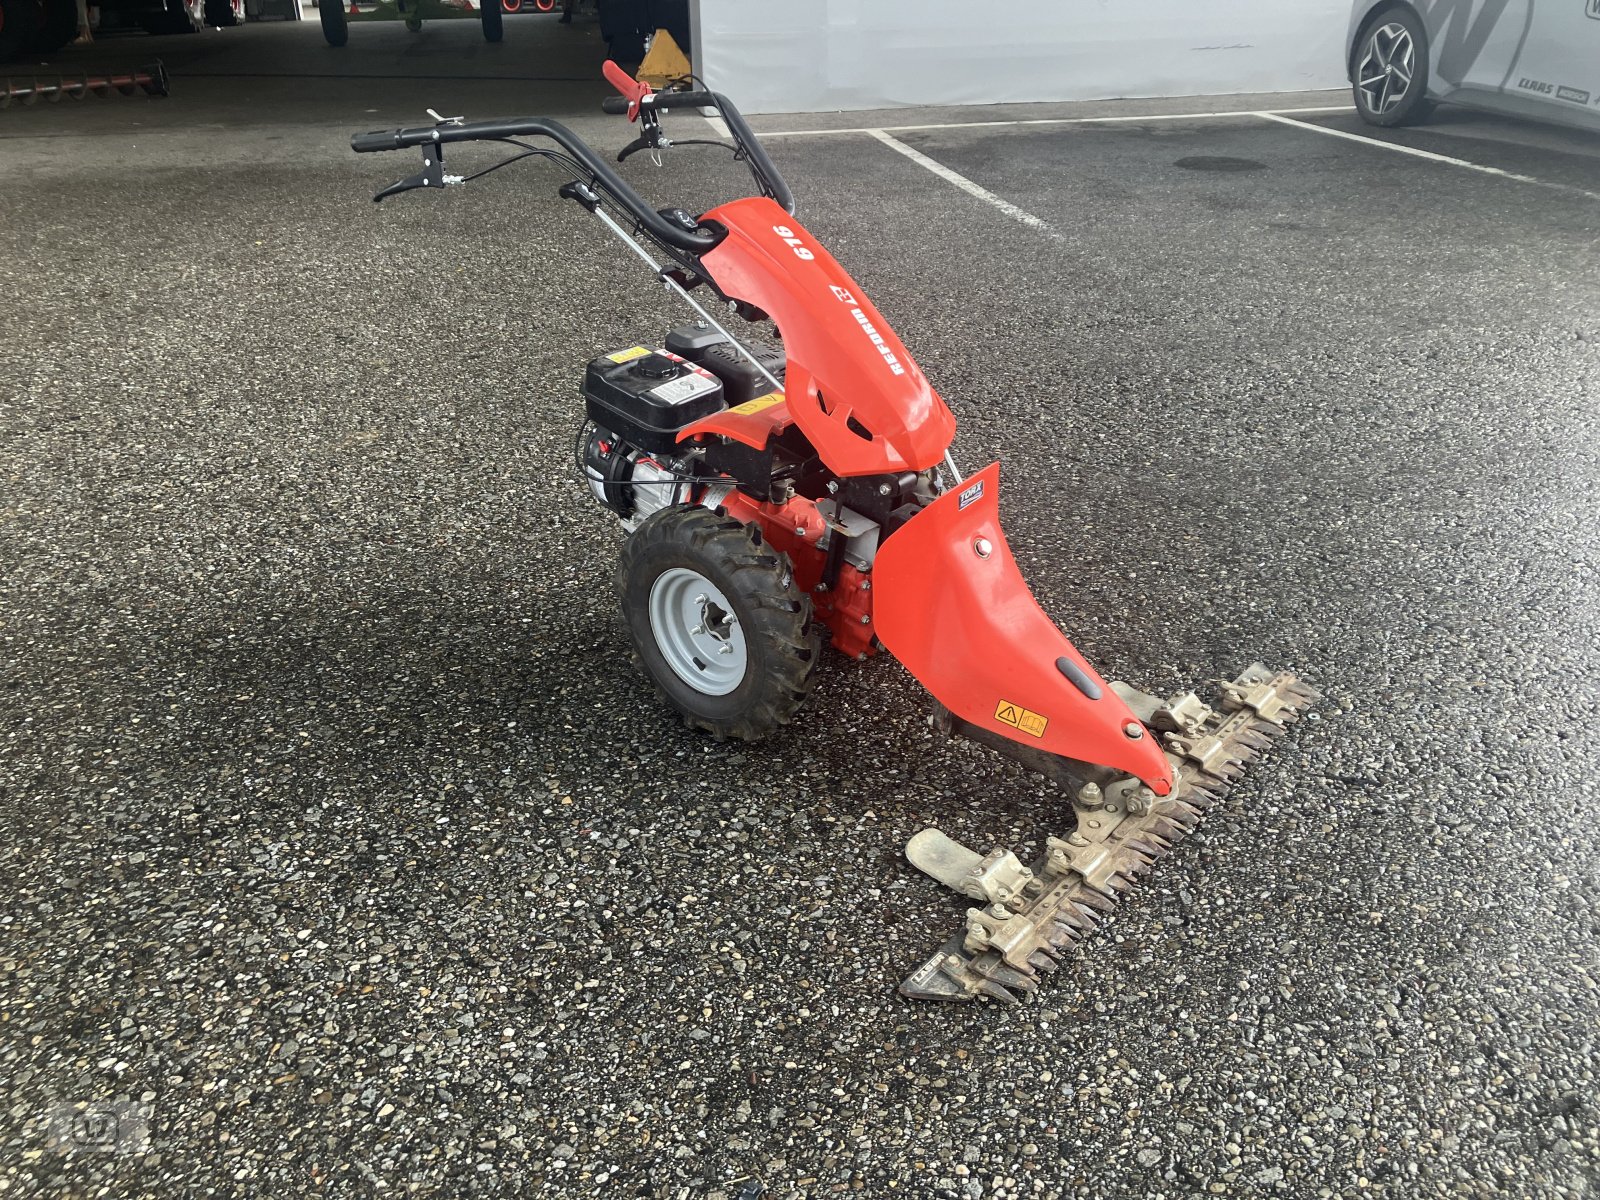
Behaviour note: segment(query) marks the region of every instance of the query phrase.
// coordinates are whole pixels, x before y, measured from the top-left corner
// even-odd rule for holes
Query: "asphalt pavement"
[[[311,24],[208,33],[232,58],[159,101],[121,98],[2,113],[0,581],[0,1196],[506,1195],[1056,1197],[1588,1197],[1600,1193],[1597,708],[1600,589],[1600,147],[1588,136],[1443,110],[1436,124],[1361,142],[1230,111],[1337,108],[1338,94],[763,119],[804,221],[871,294],[959,417],[958,462],[1003,461],[1002,518],[1037,596],[1105,675],[1168,692],[1265,661],[1311,678],[1327,698],[1029,1002],[1016,1008],[908,1003],[893,987],[960,923],[966,905],[903,861],[904,840],[929,823],[972,845],[1032,851],[1065,826],[1068,804],[986,750],[934,739],[925,696],[896,663],[829,660],[798,722],[760,746],[717,745],[682,728],[634,670],[611,584],[622,533],[571,472],[582,363],[682,319],[628,255],[556,191],[554,168],[524,163],[454,192],[369,202],[411,159],[349,153],[347,133],[448,112],[550,111],[605,147],[631,135],[597,113],[596,40],[531,60],[554,20],[522,17],[490,48],[466,24],[351,28],[370,79],[337,79]],[[707,206],[744,182],[712,149],[626,169],[664,203]],[[805,132],[988,119],[1061,123],[897,130],[892,137],[1035,219],[1030,225],[864,133]],[[1347,111],[1294,119],[1362,134]],[[436,79],[391,78],[431,54]],[[138,60],[132,38],[93,51]]]

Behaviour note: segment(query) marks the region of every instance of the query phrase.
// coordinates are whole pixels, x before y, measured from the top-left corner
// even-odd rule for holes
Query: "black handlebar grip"
[[[651,105],[659,111],[667,111],[674,108],[717,108],[716,99],[712,93],[705,91],[691,91],[689,92],[661,92],[653,93],[650,99]]]
[[[358,153],[364,153],[394,150],[402,147],[401,129],[383,131],[374,131],[351,135],[351,148]]]
[[[603,113],[614,115],[626,114],[629,106],[628,98],[618,95],[605,97],[601,106]]]

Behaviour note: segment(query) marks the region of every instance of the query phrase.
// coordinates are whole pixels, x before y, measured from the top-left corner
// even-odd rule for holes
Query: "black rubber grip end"
[[[399,130],[388,130],[353,134],[350,139],[352,150],[358,153],[380,152],[400,148]]]

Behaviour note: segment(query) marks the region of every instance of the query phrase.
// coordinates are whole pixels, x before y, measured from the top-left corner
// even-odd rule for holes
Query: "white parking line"
[[[1552,190],[1571,193],[1593,200],[1600,200],[1600,194],[1570,185],[1549,181],[1454,157],[1293,119],[1278,112],[1263,111],[1253,115],[1294,127],[1382,148],[1434,162],[1458,167]]]
[[[1144,114],[1075,118],[1049,118],[832,129],[777,131],[761,134],[762,138],[842,134],[869,135],[971,195],[986,202],[1021,223],[1057,241],[1063,236],[1045,221],[1002,198],[892,136],[893,132],[911,132],[923,130],[1090,124],[1237,117],[1262,119],[1355,142],[1376,146],[1430,161],[1600,201],[1600,193],[1442,154],[1294,119],[1293,114],[1317,114],[1354,112],[1349,104],[1281,110],[1240,110],[1178,114]]]
[[[1061,240],[1061,235],[1046,222],[990,192],[971,180],[896,139],[882,129],[869,129],[863,131],[923,167],[969,194],[990,204],[1014,219],[1056,240]]]
[[[796,130],[758,131],[763,140],[774,137],[888,133],[949,129],[1013,127],[1192,120],[1215,118],[1259,117],[1265,114],[1255,110],[1234,110],[1185,113],[1115,115],[1071,118],[1044,118],[919,124],[895,126],[834,128]],[[1320,114],[1355,111],[1351,105],[1336,105],[1273,111],[1288,113]]]

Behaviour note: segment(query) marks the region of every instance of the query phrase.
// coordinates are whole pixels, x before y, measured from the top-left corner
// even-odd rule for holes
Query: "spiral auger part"
[[[28,107],[43,99],[56,103],[66,96],[79,101],[91,94],[107,98],[114,93],[130,96],[143,92],[149,96],[169,96],[169,79],[163,64],[158,61],[131,71],[88,73],[58,76],[50,79],[39,78],[25,79],[19,77],[0,79],[0,109],[8,108],[16,102]]]
[[[909,841],[906,855],[917,868],[981,905],[968,910],[966,925],[899,986],[910,998],[966,1001],[981,997],[1012,1004],[1036,990],[1042,975],[1055,970],[1069,950],[1093,931],[1133,883],[1199,825],[1207,810],[1219,802],[1248,766],[1318,699],[1320,694],[1293,675],[1254,664],[1231,682],[1222,681],[1222,700],[1214,710],[1189,691],[1166,702],[1116,683],[1112,686],[1149,727],[1161,735],[1176,783],[1169,795],[1160,798],[1134,778],[1116,776],[1082,781],[1073,800],[1077,827],[1063,837],[1048,837],[1043,855],[1030,868],[1002,848],[983,856],[930,827]]]

